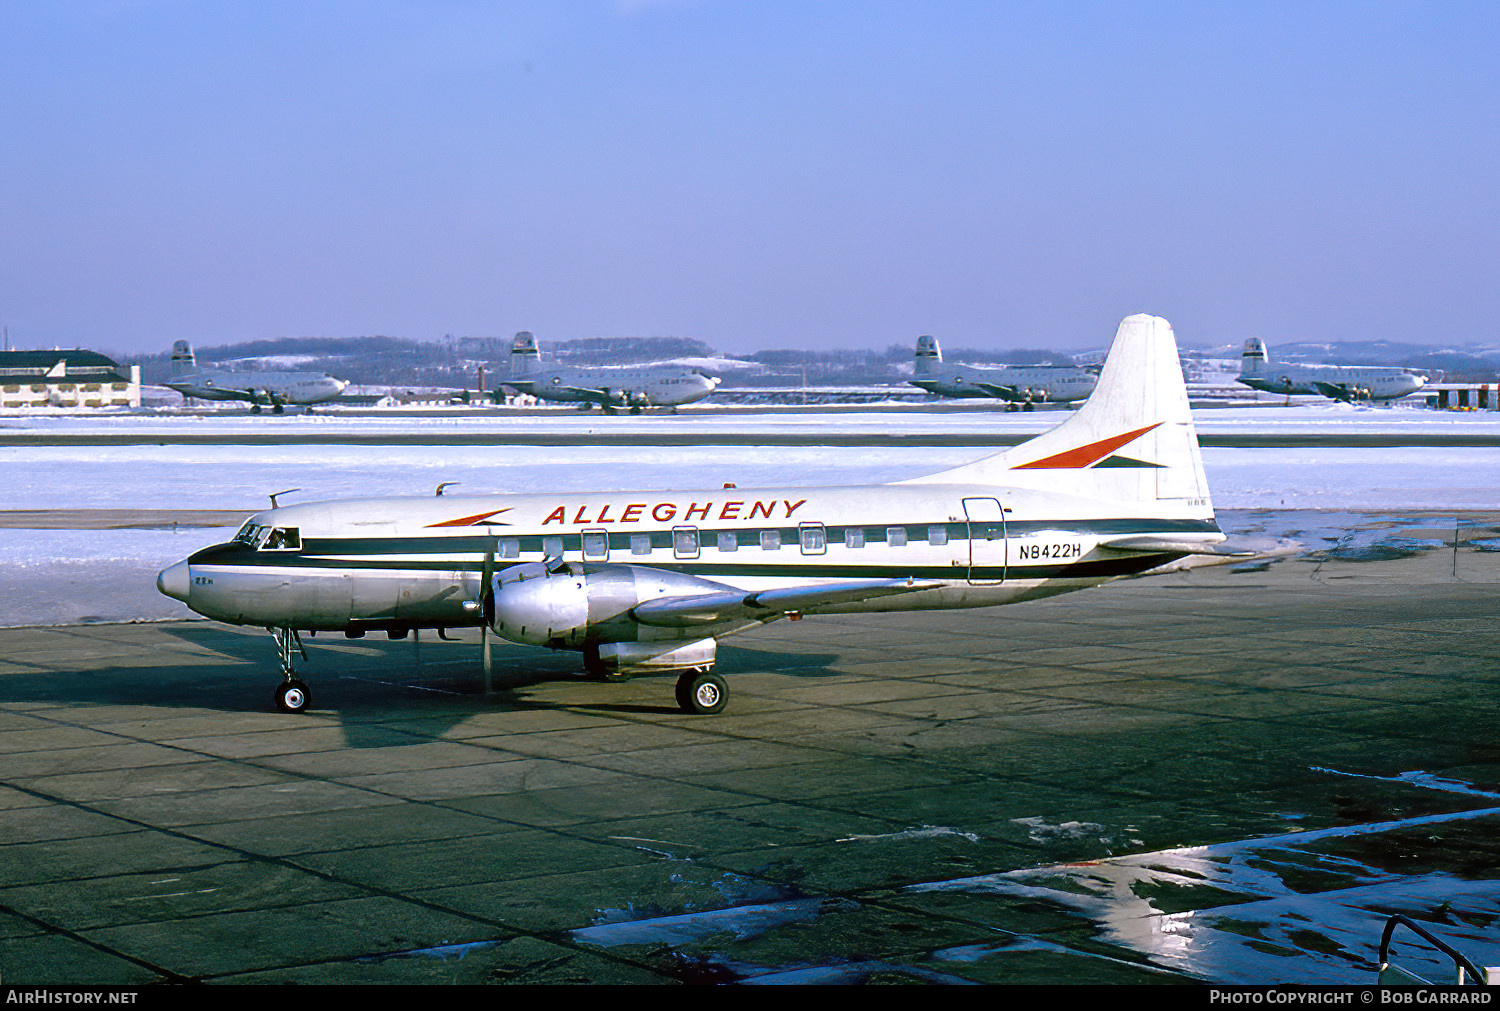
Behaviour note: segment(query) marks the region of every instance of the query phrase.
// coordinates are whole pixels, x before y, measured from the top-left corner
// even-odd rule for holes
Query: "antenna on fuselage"
[[[270,493],[269,497],[273,509],[279,508],[277,500],[277,496],[297,492],[303,490],[299,488],[292,488],[279,491],[275,493]]]

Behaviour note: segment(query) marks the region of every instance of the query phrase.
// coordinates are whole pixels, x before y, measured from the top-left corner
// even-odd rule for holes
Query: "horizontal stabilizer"
[[[751,592],[730,589],[720,592],[683,597],[660,598],[637,605],[632,611],[633,617],[642,624],[664,627],[685,627],[741,620],[761,620],[782,613],[826,605],[846,603],[931,588],[941,584],[907,578],[891,580],[863,580],[805,585]]]
[[[1125,553],[1140,554],[1169,553],[1203,555],[1214,555],[1226,557],[1249,557],[1256,552],[1228,552],[1217,549],[1215,544],[1202,541],[1166,538],[1157,536],[1133,536],[1101,542],[1098,547]]]

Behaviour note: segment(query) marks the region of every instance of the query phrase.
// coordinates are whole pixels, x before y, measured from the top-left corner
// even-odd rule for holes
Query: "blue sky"
[[[1172,319],[1182,342],[1388,339],[1434,343],[1499,340],[1500,5],[1489,3],[1320,3],[580,2],[0,2],[0,317],[15,346],[85,345],[120,351],[158,351],[179,337],[206,344],[283,336],[538,334],[541,340],[624,335],[688,335],[733,352],[766,347],[880,347],[932,332],[950,346],[1102,346],[1122,316],[1144,310]]]

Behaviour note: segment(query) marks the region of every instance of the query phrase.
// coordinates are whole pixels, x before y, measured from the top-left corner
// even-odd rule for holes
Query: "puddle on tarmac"
[[[1089,925],[1096,940],[1120,950],[1121,958],[1032,935],[993,929],[994,942],[941,947],[897,964],[867,957],[776,965],[749,964],[734,952],[738,943],[792,930],[815,929],[824,918],[872,918],[890,912],[851,897],[778,897],[741,879],[728,883],[726,908],[641,917],[632,909],[605,910],[592,926],[569,932],[572,939],[602,947],[654,945],[717,982],[845,984],[888,981],[954,984],[973,982],[953,972],[994,959],[997,969],[1019,954],[1097,960],[1134,970],[1152,969],[1225,984],[1360,984],[1373,982],[1383,922],[1394,912],[1431,924],[1437,934],[1480,965],[1500,964],[1500,867],[1487,866],[1483,854],[1468,862],[1449,859],[1453,852],[1484,853],[1500,822],[1500,804],[1473,809],[1031,868],[908,886],[905,894],[944,893],[999,898]],[[1420,771],[1380,777],[1315,767],[1317,774],[1375,779],[1419,789],[1500,800],[1500,793]],[[1452,964],[1408,934],[1397,938],[1398,963],[1436,982],[1452,979]],[[1026,827],[1046,833],[1082,830],[1086,823],[1047,824],[1033,818]],[[1427,847],[1426,860],[1412,854]]]
[[[1500,821],[1500,806],[1109,858],[911,886],[909,892],[964,892],[1039,902],[1092,922],[1102,940],[1147,956],[1153,964],[1221,984],[1372,983],[1383,921],[1393,912],[1434,924],[1435,932],[1479,964],[1500,964],[1500,935],[1491,927],[1500,921],[1500,878],[1484,876],[1472,881],[1401,858],[1376,861],[1402,867],[1375,866],[1351,841],[1384,835],[1393,846],[1403,834],[1417,833],[1429,843],[1446,831],[1475,830],[1490,838]],[[1400,963],[1431,980],[1451,980],[1452,963],[1421,945],[1398,947]],[[1489,798],[1500,795],[1426,773],[1410,772],[1394,777],[1364,777]]]

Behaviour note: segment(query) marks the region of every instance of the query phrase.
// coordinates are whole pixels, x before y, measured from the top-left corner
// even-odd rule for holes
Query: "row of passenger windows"
[[[697,527],[679,526],[670,532],[621,534],[600,530],[586,530],[581,535],[581,541],[568,537],[573,550],[582,549],[584,559],[605,559],[612,549],[621,550],[628,547],[632,555],[650,555],[654,549],[670,547],[677,558],[698,557],[705,548],[711,547],[724,554],[745,550],[775,551],[795,545],[803,554],[824,554],[829,542],[828,530],[821,524],[807,523],[794,530],[769,529],[757,531],[720,531],[705,539]],[[836,532],[847,549],[863,549],[867,543],[884,543],[892,547],[904,547],[909,541],[908,527],[894,526],[883,528],[845,528]],[[501,537],[497,545],[497,558],[510,559],[521,557],[521,539]],[[935,524],[925,528],[927,544],[935,546],[946,545],[950,539],[947,525]],[[562,556],[566,539],[559,535],[541,537],[541,551],[546,556]]]
[[[952,535],[962,540],[969,535],[967,524],[934,524],[925,526],[839,527],[828,530],[823,524],[808,522],[793,528],[703,532],[695,526],[677,526],[668,531],[630,533],[591,529],[577,533],[536,536],[462,539],[479,543],[484,551],[492,543],[498,559],[516,559],[539,551],[546,557],[561,557],[565,551],[582,551],[585,560],[606,560],[612,552],[628,551],[633,555],[650,555],[656,550],[671,550],[677,558],[695,558],[708,548],[727,554],[744,550],[778,551],[787,546],[809,555],[823,555],[831,542],[852,550],[879,543],[901,548],[914,540],[936,547],[948,544]],[[248,520],[232,540],[259,550],[302,550],[299,528],[263,526]],[[315,538],[309,545],[314,552],[339,551],[339,541],[323,542]],[[464,545],[466,550],[476,550],[472,543]],[[987,530],[981,536],[993,537]]]

